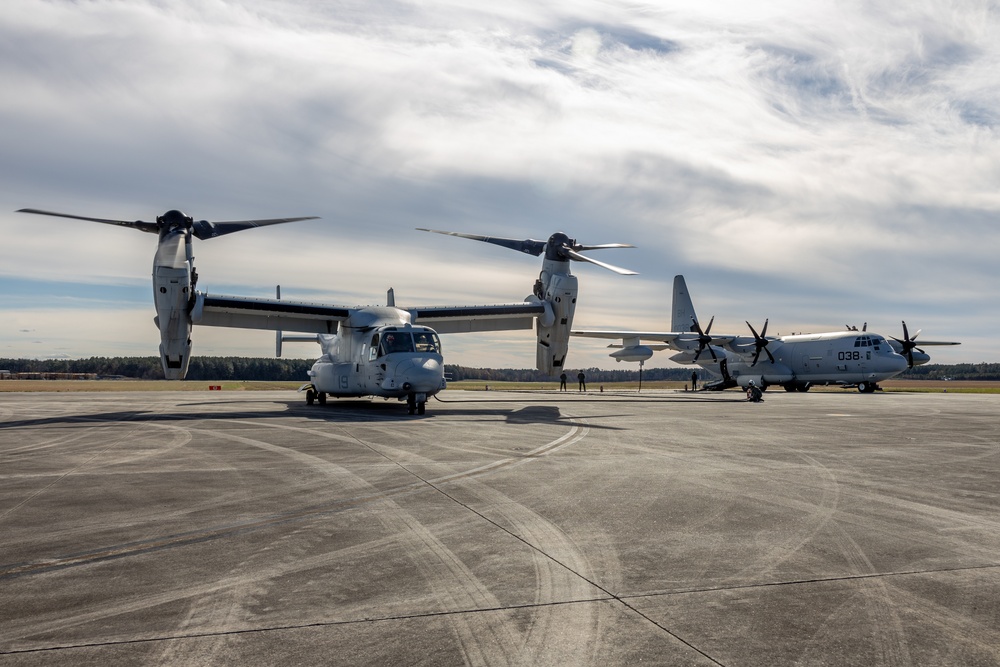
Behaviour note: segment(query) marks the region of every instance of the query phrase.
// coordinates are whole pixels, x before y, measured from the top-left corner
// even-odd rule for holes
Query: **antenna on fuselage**
[[[395,307],[394,290],[391,286],[387,291],[387,298],[386,303],[387,307]]]
[[[276,330],[276,357],[280,359],[282,352],[282,330]],[[280,285],[276,285],[276,299],[279,300],[281,299],[281,294]]]

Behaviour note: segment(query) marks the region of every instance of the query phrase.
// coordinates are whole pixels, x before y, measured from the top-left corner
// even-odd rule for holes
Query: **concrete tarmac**
[[[1000,395],[932,394],[784,393],[771,390],[762,404],[746,404],[739,393],[630,393],[446,392],[419,417],[395,401],[339,401],[308,407],[295,392],[0,393],[0,665],[755,665],[1000,665]]]

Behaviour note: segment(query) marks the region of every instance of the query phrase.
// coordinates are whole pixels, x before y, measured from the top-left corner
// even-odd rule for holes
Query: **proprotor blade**
[[[584,245],[576,245],[572,248],[579,252],[592,250],[603,249],[628,248],[635,248],[636,246],[629,244],[623,244],[614,243],[610,244]]]
[[[544,250],[545,246],[545,242],[531,239],[520,240],[496,237],[477,235],[423,228],[415,228],[419,231],[422,231],[476,240],[497,245],[535,256],[539,256]]]
[[[203,219],[192,224],[192,232],[196,238],[204,240],[221,236],[246,229],[305,220],[318,219],[317,215],[316,216],[297,217],[273,219],[217,222],[210,222]]]
[[[158,233],[158,227],[156,223],[140,221],[130,221],[114,220],[82,216],[48,211],[30,208],[20,209],[16,212],[44,215],[97,222],[100,223],[133,228],[146,232],[154,233]]]
[[[594,264],[622,275],[638,275],[636,272],[596,260],[586,256],[570,248],[564,248],[565,254],[575,260]]]

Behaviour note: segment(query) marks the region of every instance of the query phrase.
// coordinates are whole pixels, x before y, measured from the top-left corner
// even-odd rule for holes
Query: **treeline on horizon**
[[[194,381],[306,381],[314,359],[258,358],[250,357],[196,357],[191,360],[187,379]],[[107,377],[152,380],[163,379],[160,357],[92,357],[87,359],[65,360],[0,359],[0,369],[16,373],[34,372],[45,373],[84,373]],[[1000,363],[978,363],[980,364],[928,365],[915,367],[897,377],[902,379],[988,381],[1000,381]],[[446,374],[451,381],[478,380],[497,382],[534,382],[553,381],[552,377],[543,374],[534,369],[507,369],[475,368],[446,364]],[[589,368],[566,370],[570,382],[575,382],[577,373],[582,369],[589,382],[633,382],[639,379],[639,369],[634,366],[630,369],[612,370]],[[689,381],[694,367],[682,368],[649,368],[643,370],[643,381]],[[700,381],[709,380],[711,376],[699,367],[697,371]]]

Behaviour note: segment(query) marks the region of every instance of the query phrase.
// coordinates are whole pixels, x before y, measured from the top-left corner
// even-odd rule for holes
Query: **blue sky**
[[[196,245],[201,289],[219,293],[269,296],[279,282],[285,296],[348,305],[380,303],[391,285],[401,306],[517,302],[529,293],[540,263],[501,248],[413,231],[416,226],[539,240],[560,229],[584,243],[631,242],[637,249],[602,252],[597,258],[641,272],[629,277],[575,264],[582,290],[576,320],[578,327],[667,329],[672,276],[684,273],[703,322],[716,315],[715,332],[742,333],[770,318],[770,333],[829,330],[864,322],[885,335],[901,335],[901,319],[927,339],[961,340],[962,347],[930,350],[940,363],[997,361],[1000,128],[1000,7],[994,2],[914,2],[896,6],[865,2],[504,2],[240,2],[7,0],[0,13],[0,234],[0,357],[157,354],[149,278],[156,237],[115,227],[13,213],[28,206],[97,217],[151,220],[172,207],[208,220],[317,215],[323,219],[249,231]],[[446,361],[478,366],[531,367],[534,337],[525,333],[446,337]],[[273,355],[273,334],[204,328],[195,330],[195,354]],[[600,341],[574,341],[568,365],[614,367]],[[316,346],[299,345],[285,354],[312,357]]]

